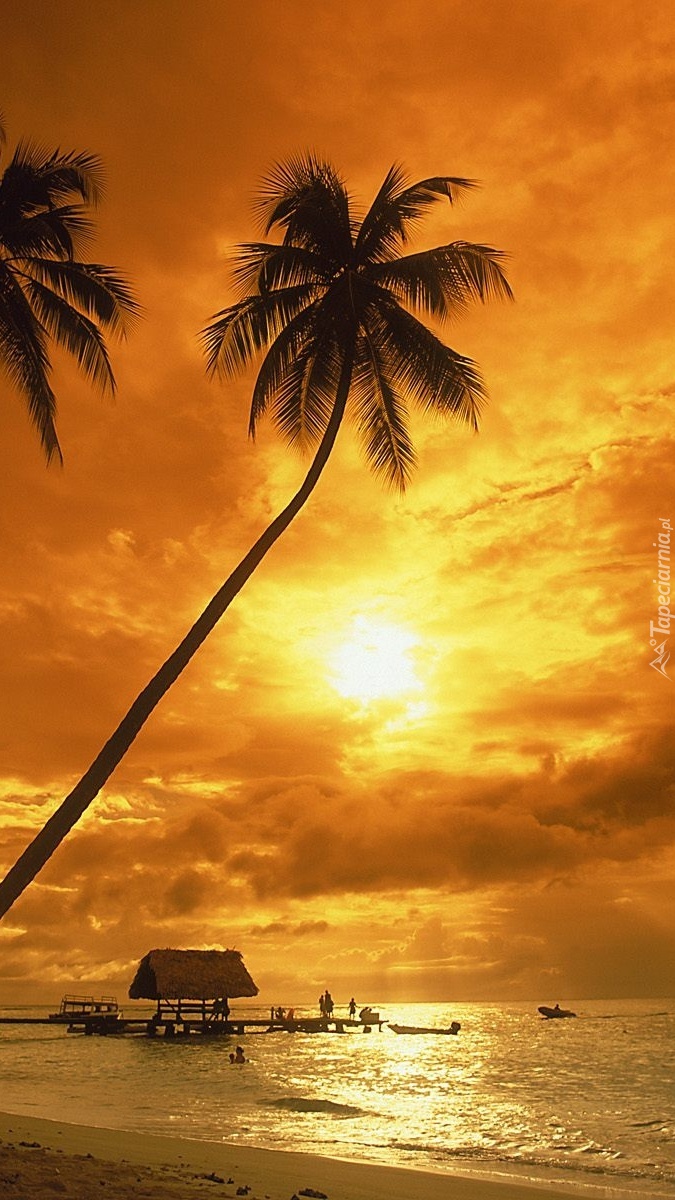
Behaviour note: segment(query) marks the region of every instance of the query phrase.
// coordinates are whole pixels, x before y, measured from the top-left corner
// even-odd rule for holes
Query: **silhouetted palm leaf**
[[[444,197],[452,204],[458,200],[462,192],[477,187],[476,181],[452,177],[436,177],[409,186],[402,167],[395,164],[390,169],[376,198],[362,224],[356,242],[356,253],[359,263],[385,261],[398,254],[407,241],[414,227],[430,205]]]
[[[26,282],[25,291],[33,311],[52,338],[73,356],[88,378],[103,391],[115,392],[115,381],[102,334],[94,322],[74,308],[57,294],[35,280]]]
[[[0,179],[0,360],[13,384],[23,396],[47,458],[62,458],[55,426],[56,402],[50,381],[51,365],[48,348],[50,337],[71,353],[90,381],[103,390],[114,390],[114,379],[103,331],[122,337],[140,311],[129,283],[112,268],[80,261],[74,256],[93,230],[86,206],[96,204],[102,193],[102,170],[100,160],[92,154],[51,152],[25,141],[17,146]],[[0,117],[0,146],[4,140],[4,127]],[[69,203],[74,196],[83,203]]]
[[[249,422],[249,435],[255,437],[258,422],[268,410],[276,395],[286,387],[286,380],[289,375],[296,377],[296,366],[302,359],[303,369],[307,361],[307,348],[312,342],[321,302],[315,301],[295,315],[272,343],[267,352],[258,373],[253,392]]]
[[[277,166],[262,186],[258,206],[266,235],[276,226],[285,230],[284,244],[303,247],[321,256],[327,268],[342,266],[352,247],[352,227],[349,209],[349,199],[343,181],[332,165],[309,154]]]
[[[357,431],[367,460],[374,472],[399,491],[404,492],[416,460],[408,429],[408,412],[393,377],[391,357],[380,337],[376,321],[370,324],[366,315],[364,322],[364,335],[360,345],[361,354],[355,366],[353,391],[355,397],[354,412]]]
[[[367,276],[392,292],[394,296],[405,304],[442,319],[447,319],[457,315],[475,300],[485,301],[495,298],[512,298],[511,290],[502,269],[503,254],[490,247],[460,242],[424,252],[374,264],[366,269]]]
[[[261,243],[240,245],[233,261],[232,275],[237,286],[246,294],[253,290],[263,292],[273,289],[290,287],[300,284],[328,282],[325,263],[317,254],[303,247]]]
[[[480,414],[487,398],[484,386],[476,364],[470,359],[459,354],[446,345],[414,316],[399,306],[392,304],[378,310],[379,336],[390,360],[392,374],[399,388],[411,397],[422,410],[455,417],[477,429]]]
[[[311,299],[311,288],[305,284],[249,297],[217,314],[212,325],[205,331],[203,340],[207,354],[207,371],[227,376],[235,374],[247,366],[257,353],[266,347],[305,306]]]
[[[13,156],[4,173],[3,186],[21,207],[54,207],[73,194],[78,194],[85,204],[98,204],[103,192],[103,170],[101,161],[95,154],[70,152],[63,154],[58,150],[50,152],[37,144],[22,140],[17,146]]]
[[[102,324],[119,338],[124,338],[140,313],[129,283],[113,269],[104,265],[71,261],[57,262],[39,257],[32,259],[29,265],[31,275],[46,285],[72,306],[79,308],[94,320]]]

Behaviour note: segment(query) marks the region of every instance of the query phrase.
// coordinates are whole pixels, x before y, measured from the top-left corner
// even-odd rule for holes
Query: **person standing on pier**
[[[354,997],[352,997],[349,1002],[349,1018],[354,1019],[356,1015],[356,1008],[357,1010],[356,1002]]]
[[[325,1016],[329,1018],[332,1017],[334,1007],[334,1003],[330,993],[327,988],[323,997],[323,1011]]]

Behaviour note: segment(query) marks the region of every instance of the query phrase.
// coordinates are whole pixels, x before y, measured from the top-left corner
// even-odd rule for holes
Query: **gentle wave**
[[[343,1117],[354,1117],[363,1115],[364,1110],[348,1104],[343,1104],[329,1100],[301,1097],[282,1097],[277,1099],[267,1100],[259,1100],[258,1105],[295,1112],[309,1112],[326,1113]]]
[[[586,1176],[590,1178],[604,1177],[608,1182],[630,1184],[652,1182],[662,1186],[675,1184],[675,1171],[664,1169],[656,1164],[641,1166],[625,1163],[620,1152],[613,1152],[590,1146],[573,1149],[573,1154],[596,1155],[601,1161],[577,1158],[573,1161],[565,1162],[558,1157],[544,1152],[534,1153],[514,1144],[507,1149],[484,1146],[464,1146],[457,1148],[441,1148],[436,1145],[423,1142],[396,1142],[380,1144],[377,1148],[382,1151],[400,1153],[415,1158],[423,1158],[438,1167],[445,1162],[459,1164],[463,1162],[486,1166],[515,1164],[520,1167],[562,1171],[571,1179]],[[668,1192],[669,1200],[674,1192]]]

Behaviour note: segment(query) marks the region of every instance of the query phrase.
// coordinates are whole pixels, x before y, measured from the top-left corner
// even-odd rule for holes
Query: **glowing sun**
[[[413,635],[403,627],[360,616],[354,620],[348,637],[333,654],[330,661],[331,680],[337,691],[344,697],[366,703],[382,699],[400,697],[421,689],[422,684],[417,675],[412,653],[417,643]]]

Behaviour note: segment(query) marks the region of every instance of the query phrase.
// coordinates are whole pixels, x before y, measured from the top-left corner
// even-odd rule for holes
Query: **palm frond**
[[[2,243],[9,254],[17,257],[51,254],[60,259],[73,259],[76,245],[80,245],[91,236],[93,225],[82,206],[62,206],[55,209],[44,209],[20,218],[12,223],[6,219],[2,221]]]
[[[252,291],[264,292],[306,283],[326,283],[330,277],[326,273],[325,264],[322,258],[312,251],[300,246],[263,243],[246,243],[238,246],[231,262],[232,277],[239,290],[246,294]]]
[[[259,369],[253,391],[249,420],[249,436],[255,440],[258,422],[267,413],[270,404],[283,387],[286,379],[293,372],[295,363],[299,360],[304,359],[315,338],[318,303],[315,301],[296,314],[277,335],[269,346]]]
[[[415,220],[424,215],[429,206],[440,199],[447,198],[451,204],[457,203],[464,191],[476,189],[479,185],[478,181],[470,178],[438,176],[428,178],[417,182],[401,191],[396,198],[397,207],[406,220]]]
[[[439,268],[448,291],[448,296],[460,302],[463,294],[470,300],[477,299],[484,303],[494,299],[514,300],[514,295],[501,265],[509,258],[505,253],[487,245],[459,241],[439,249]]]
[[[368,463],[372,470],[396,490],[403,494],[411,476],[416,460],[408,429],[408,416],[406,408],[389,373],[388,355],[382,355],[378,330],[369,328],[366,321],[361,327],[358,355],[354,370],[351,408],[359,437]]]
[[[513,294],[501,265],[506,256],[491,247],[465,242],[456,242],[445,246],[388,261],[371,264],[364,271],[365,275],[393,293],[403,303],[443,319],[460,312],[476,299],[485,302],[493,298],[513,299]]]
[[[261,186],[256,207],[266,235],[276,226],[284,230],[284,244],[294,244],[316,252],[323,258],[327,268],[335,270],[348,260],[352,247],[352,226],[349,208],[349,197],[344,183],[332,164],[311,154],[296,157],[277,165]]]
[[[313,286],[305,284],[260,295],[253,295],[215,314],[213,321],[199,334],[207,356],[207,373],[231,376],[247,366],[258,353],[265,349],[282,330],[287,323],[313,300]]]
[[[56,292],[69,304],[74,305],[119,337],[124,337],[143,312],[128,281],[114,269],[104,265],[71,261],[60,262],[44,258],[32,258],[22,265],[30,275]]]
[[[277,391],[271,409],[272,418],[287,443],[305,451],[318,443],[328,424],[335,400],[346,351],[333,335],[332,328],[323,326],[320,333],[309,341],[290,368]]]
[[[0,267],[0,361],[11,381],[26,401],[30,418],[38,432],[48,463],[55,456],[63,461],[55,427],[56,399],[49,382],[50,365],[46,334],[19,285],[10,272]]]
[[[37,428],[48,460],[61,454],[55,429],[55,399],[50,382],[49,340],[55,341],[72,354],[89,379],[104,390],[114,391],[115,384],[103,331],[123,336],[142,312],[129,283],[112,267],[79,261],[78,249],[93,231],[87,208],[101,199],[104,175],[99,157],[88,153],[52,151],[24,139],[17,145],[8,164],[0,176],[0,358],[14,384],[27,401],[30,416]],[[0,146],[4,140],[4,126],[0,115]]]
[[[425,411],[454,416],[477,430],[480,415],[487,398],[482,378],[474,362],[447,346],[414,316],[398,305],[391,303],[385,307],[380,305],[371,318],[374,331],[388,364],[390,376],[403,395],[408,395]]]
[[[437,252],[433,250],[380,262],[370,263],[363,269],[363,277],[374,283],[386,304],[388,294],[412,308],[420,310],[441,319],[447,318],[449,309],[447,290],[437,259]]]
[[[355,248],[357,261],[361,264],[386,261],[399,252],[408,240],[413,228],[431,204],[444,197],[452,204],[458,200],[463,191],[475,188],[478,184],[474,180],[455,177],[433,177],[408,186],[402,167],[396,164],[391,167],[383,184],[361,225]]]
[[[360,264],[379,261],[386,258],[399,247],[402,235],[402,227],[394,203],[394,196],[400,192],[406,178],[401,164],[393,164],[389,169],[382,184],[361,225],[355,244],[355,257]]]
[[[10,194],[22,194],[25,204],[52,207],[74,195],[79,195],[84,203],[96,205],[102,197],[104,186],[104,175],[101,161],[98,156],[88,153],[49,151],[36,144],[23,139],[17,146],[5,172],[5,180]]]
[[[115,390],[115,380],[102,334],[95,323],[77,311],[73,306],[50,289],[35,280],[29,280],[26,285],[26,292],[33,309],[41,323],[51,336],[73,356],[86,375],[101,391],[113,394]]]

